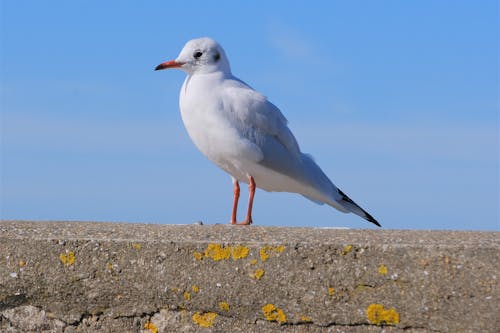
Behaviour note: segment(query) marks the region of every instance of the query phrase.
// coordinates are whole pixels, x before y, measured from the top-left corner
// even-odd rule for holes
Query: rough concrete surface
[[[0,226],[0,332],[305,332],[498,332],[500,327],[498,278],[500,265],[500,232],[360,230],[213,225],[157,225],[110,223],[1,221]]]

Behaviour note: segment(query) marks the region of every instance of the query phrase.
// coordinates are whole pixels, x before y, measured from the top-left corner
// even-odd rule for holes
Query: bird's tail
[[[314,159],[309,154],[302,154],[302,162],[304,166],[304,170],[308,171],[307,183],[318,192],[305,194],[303,192],[299,192],[307,198],[319,204],[326,203],[340,211],[346,213],[351,212],[380,227],[381,227],[380,223],[333,184],[331,181],[314,161]]]
[[[339,203],[345,208],[351,212],[365,219],[370,222],[371,222],[379,227],[381,227],[381,226],[377,220],[367,212],[363,209],[351,199],[339,189],[338,190],[339,195],[340,193],[341,199],[336,201]]]

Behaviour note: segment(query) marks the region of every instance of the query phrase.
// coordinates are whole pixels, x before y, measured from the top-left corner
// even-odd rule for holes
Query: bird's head
[[[161,70],[171,68],[178,68],[190,74],[199,73],[208,73],[220,71],[227,73],[230,73],[230,68],[228,60],[224,51],[220,45],[214,40],[206,37],[191,40],[187,42],[176,59],[162,63],[155,68],[155,70]]]

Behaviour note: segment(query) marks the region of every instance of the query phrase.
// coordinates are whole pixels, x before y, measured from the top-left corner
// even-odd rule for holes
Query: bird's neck
[[[183,85],[182,90],[183,94],[186,94],[192,87],[196,87],[195,90],[200,88],[204,90],[212,88],[220,83],[225,80],[232,78],[232,74],[230,73],[219,71],[215,72],[205,73],[193,72],[195,73],[189,73],[186,78]]]
[[[215,71],[211,72],[196,72],[188,74],[186,78],[186,83],[196,80],[196,81],[215,82],[220,81],[231,78],[234,76],[230,73],[232,72],[220,71]]]

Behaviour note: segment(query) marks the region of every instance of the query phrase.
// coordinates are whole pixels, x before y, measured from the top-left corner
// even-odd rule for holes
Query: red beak
[[[185,64],[182,62],[177,62],[174,60],[170,60],[172,61],[169,61],[162,63],[155,68],[155,70],[162,70],[172,68],[180,68],[180,67]]]

